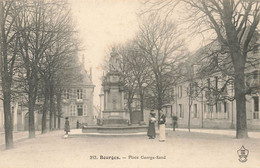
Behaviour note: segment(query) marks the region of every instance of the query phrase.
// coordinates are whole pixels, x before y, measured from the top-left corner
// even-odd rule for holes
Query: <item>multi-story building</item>
[[[65,87],[63,94],[63,99],[62,110],[64,118],[67,117],[69,118],[71,128],[76,128],[83,125],[92,125],[94,124],[94,120],[95,118],[93,112],[93,99],[94,89],[95,85],[93,85],[92,80],[92,76],[91,69],[89,75],[86,71],[82,64],[82,67],[79,72],[81,75],[81,77],[71,82],[69,86]]]
[[[193,77],[184,77],[182,81],[177,84],[174,89],[175,95],[174,102],[166,107],[168,116],[177,116],[178,118],[178,127],[188,127],[189,115],[190,115],[190,120],[191,128],[236,128],[236,101],[234,98],[234,86],[232,77],[226,75],[219,71],[212,71],[203,75],[198,77],[196,74],[198,67],[203,66],[203,62],[197,62],[201,61],[200,56],[201,52],[198,52],[193,56],[192,61],[188,59],[188,67],[192,67],[190,73],[194,73]],[[260,83],[260,73],[259,75],[260,66],[259,62],[255,62],[255,66],[246,65],[245,75],[246,73],[246,87],[251,91],[246,96],[246,110],[248,129],[260,129],[259,105]],[[258,57],[257,53],[250,53],[250,57]],[[170,117],[169,118],[168,123],[172,123]]]
[[[63,95],[62,112],[61,124],[61,128],[63,128],[64,118],[68,116],[71,123],[71,128],[77,128],[77,122],[83,124],[94,124],[93,107],[93,99],[94,85],[92,84],[91,73],[87,73],[85,69],[84,70],[84,65],[80,65],[78,73],[80,73],[80,78],[76,79],[78,80],[71,81],[69,86],[65,90]],[[29,127],[28,125],[29,123],[28,107],[20,98],[11,102],[11,110],[13,118],[13,131],[27,131]],[[34,117],[35,119],[35,130],[41,130],[41,126],[42,118],[41,110],[43,102],[39,100],[36,101]],[[0,101],[0,131],[4,131],[4,114],[3,103],[4,102]],[[47,115],[47,122],[49,122],[49,115]],[[47,128],[49,125],[47,123]]]

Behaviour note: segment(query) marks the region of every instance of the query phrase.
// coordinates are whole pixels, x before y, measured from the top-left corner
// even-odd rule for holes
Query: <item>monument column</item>
[[[105,90],[104,97],[105,98],[104,105],[104,110],[108,109],[107,108],[107,92]]]
[[[120,71],[120,57],[118,53],[116,53],[114,49],[113,50],[110,55],[112,55],[111,56],[109,60],[109,70],[103,80],[102,84],[104,92],[104,99],[103,124],[106,125],[128,125],[129,117],[126,115],[127,111],[125,111],[124,106],[124,85],[122,79],[122,74]]]

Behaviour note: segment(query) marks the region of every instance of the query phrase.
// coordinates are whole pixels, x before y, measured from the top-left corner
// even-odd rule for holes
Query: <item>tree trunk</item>
[[[141,115],[141,121],[144,121],[144,96],[141,92],[140,95],[140,101]]]
[[[245,89],[245,87],[244,80],[245,82],[244,75],[244,71],[242,70],[240,71],[236,70],[234,86],[235,88],[236,110],[237,108],[236,121],[236,138],[240,139],[242,138],[246,138],[248,137],[247,126],[246,107]]]
[[[130,124],[132,124],[132,108],[131,104],[132,104],[129,100],[128,103],[127,102],[129,111],[130,117]]]
[[[162,108],[163,103],[162,102],[162,98],[160,93],[159,91],[158,98],[158,128],[159,130],[159,126],[160,114],[161,116],[160,112]]]
[[[58,118],[58,129],[62,128],[61,127],[60,119],[62,114],[61,107],[61,90],[58,90],[56,95],[57,99],[57,104]]]
[[[29,83],[29,103],[28,101],[29,107],[29,138],[35,138],[35,129],[34,117],[34,113],[35,97],[36,92],[35,94],[34,92],[34,82],[31,80]]]
[[[46,124],[47,120],[46,122],[47,112],[48,107],[49,95],[49,90],[47,89],[45,89],[44,98],[43,110],[42,121],[42,134],[46,133],[47,131]]]
[[[13,121],[11,112],[10,108],[11,104],[11,92],[12,76],[12,72],[9,76],[8,66],[8,62],[7,55],[8,57],[7,50],[8,50],[6,38],[5,34],[4,19],[4,13],[3,2],[4,1],[0,0],[0,74],[2,82],[1,81],[2,86],[3,98],[4,114],[4,118],[5,138],[5,149],[9,149],[13,148]]]
[[[141,82],[137,82],[140,83],[138,85],[139,89],[140,103],[141,117],[141,121],[144,121],[144,100],[143,87]]]
[[[50,115],[49,119],[50,117],[49,122],[49,129],[51,132],[52,128],[53,117],[54,103],[54,99],[53,86],[50,86],[50,112],[49,117]]]
[[[11,96],[10,92],[4,92],[4,118],[5,134],[5,145],[6,149],[14,148],[13,147],[13,125],[11,112],[10,108]]]
[[[58,129],[62,128],[61,127],[61,117],[62,116],[58,115]]]
[[[53,103],[53,110],[54,124],[54,129],[58,128],[57,127],[56,124],[57,126],[56,122],[57,124],[57,117],[56,110],[56,106],[55,105],[57,104]]]
[[[190,129],[191,115],[191,98],[189,94],[189,107],[188,120],[188,130],[190,133]]]
[[[227,39],[228,45],[234,68],[234,76],[235,74],[234,81],[235,93],[237,117],[236,122],[236,138],[240,139],[241,138],[246,138],[248,137],[247,128],[246,109],[245,88],[245,66],[247,55],[247,48],[243,48],[243,52],[245,52],[246,53],[242,54],[241,45],[237,36],[237,33],[234,25],[232,21],[233,20],[233,16],[232,7],[229,1],[223,1],[223,5],[224,9],[223,14],[224,12],[223,20],[226,32]]]

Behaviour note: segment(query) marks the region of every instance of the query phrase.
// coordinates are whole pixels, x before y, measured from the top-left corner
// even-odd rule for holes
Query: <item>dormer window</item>
[[[65,90],[64,91],[64,98],[66,99],[70,99],[70,91],[71,90],[67,89]]]
[[[83,93],[82,89],[77,89],[77,99],[82,99],[83,97]]]

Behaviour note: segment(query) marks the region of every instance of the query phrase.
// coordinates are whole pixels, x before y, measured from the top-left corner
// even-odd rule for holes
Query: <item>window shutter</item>
[[[83,105],[83,115],[86,116],[87,116],[87,105]]]

